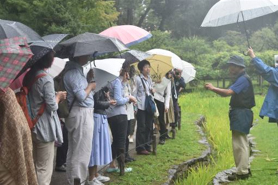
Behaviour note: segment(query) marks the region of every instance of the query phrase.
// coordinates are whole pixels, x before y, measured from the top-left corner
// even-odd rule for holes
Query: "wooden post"
[[[226,85],[225,84],[225,78],[223,78],[223,87],[224,89]]]
[[[179,108],[178,122],[178,130],[181,130],[181,106],[178,106]]]
[[[79,178],[75,178],[74,181],[74,185],[81,185],[80,179]]]
[[[173,127],[171,131],[172,133],[172,139],[175,139],[176,133],[176,129],[174,128]]]
[[[157,153],[157,140],[156,135],[153,135],[152,138],[153,142],[152,143],[153,147],[152,145],[153,149],[153,154],[156,155]]]

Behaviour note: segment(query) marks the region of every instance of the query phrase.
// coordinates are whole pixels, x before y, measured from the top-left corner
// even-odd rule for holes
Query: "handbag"
[[[144,84],[142,77],[141,79],[145,92],[146,96],[145,103],[145,108],[146,112],[152,115],[154,115],[156,111],[157,110],[156,105],[154,101],[153,96],[150,94],[149,96],[146,90],[145,82]]]

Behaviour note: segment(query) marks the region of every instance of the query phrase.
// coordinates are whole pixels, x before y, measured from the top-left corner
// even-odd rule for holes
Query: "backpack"
[[[76,99],[74,96],[74,99],[69,109],[67,100],[61,101],[58,105],[58,109],[57,111],[59,118],[66,118],[68,117],[71,110],[73,106],[73,102],[74,103]],[[68,70],[66,70],[64,69],[59,75],[54,78],[54,87],[56,92],[61,91],[66,91],[63,80],[64,76]]]
[[[34,80],[30,83],[28,87],[25,86],[21,87],[20,92],[17,92],[16,95],[17,100],[20,106],[21,107],[26,118],[30,129],[33,129],[35,125],[40,117],[44,112],[46,107],[46,103],[43,103],[40,108],[36,116],[32,115],[31,108],[31,106],[29,102],[29,98],[28,95],[29,91],[35,82],[40,78],[44,76],[46,76],[47,75],[43,73],[36,76]]]

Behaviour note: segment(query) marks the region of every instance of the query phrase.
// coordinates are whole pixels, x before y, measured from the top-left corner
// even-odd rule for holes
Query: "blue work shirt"
[[[237,79],[235,83],[231,85],[229,89],[233,90],[236,94],[239,94],[241,92],[246,92],[249,86],[249,83],[247,79],[243,74],[242,76]]]
[[[64,85],[67,92],[67,96],[68,106],[71,106],[75,96],[77,98],[76,99],[74,103],[74,106],[76,106],[88,108],[94,108],[94,103],[93,92],[91,92],[87,97],[87,93],[85,91],[86,87],[87,89],[88,84],[87,80],[83,72],[83,70],[82,66],[75,62],[71,61],[70,61],[66,63],[65,70],[68,70],[64,76],[63,81],[64,81]]]
[[[277,122],[278,120],[278,68],[271,67],[265,64],[260,58],[256,57],[251,60],[259,74],[262,75],[263,78],[270,83],[270,87],[269,88],[263,104],[260,112],[260,116],[263,118],[265,116],[269,117],[269,122]]]

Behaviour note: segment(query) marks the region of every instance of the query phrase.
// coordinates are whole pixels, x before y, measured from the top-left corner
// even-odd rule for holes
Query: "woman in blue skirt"
[[[103,176],[97,173],[97,166],[100,165],[104,165],[109,164],[112,160],[111,142],[110,139],[108,124],[106,112],[105,110],[111,105],[115,105],[117,101],[113,100],[110,100],[109,96],[109,92],[108,88],[103,88],[94,95],[94,103],[95,101],[94,110],[94,131],[92,143],[92,148],[91,157],[89,165],[89,179],[88,184],[91,185],[91,184],[98,185],[103,183],[101,182],[106,182],[110,180],[110,178],[108,177]]]

